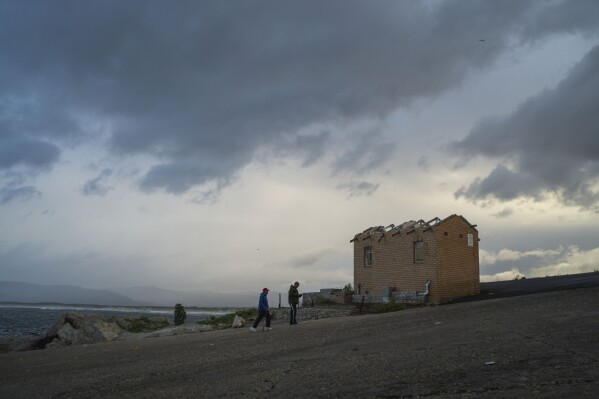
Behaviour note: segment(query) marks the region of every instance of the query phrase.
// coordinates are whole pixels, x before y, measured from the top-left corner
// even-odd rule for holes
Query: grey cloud
[[[213,166],[207,166],[202,162],[172,162],[153,166],[143,178],[140,183],[140,187],[145,191],[150,192],[160,189],[163,189],[173,194],[181,194],[187,191],[190,187],[220,180],[215,178],[222,175],[227,176],[227,173],[221,173],[222,165],[215,159]],[[219,183],[223,185],[224,181]]]
[[[223,187],[217,185],[216,188],[201,191],[195,194],[191,201],[191,202],[204,205],[208,204],[212,204],[218,201],[220,192],[220,189]]]
[[[580,249],[577,245],[567,246],[560,245],[554,249],[537,249],[519,252],[505,248],[496,253],[486,253],[481,258],[481,275],[491,275],[515,269],[529,277],[535,277],[547,275],[557,275],[560,271],[563,273],[577,273],[588,271],[593,269],[595,254],[599,249],[595,247],[587,251]],[[487,262],[491,259],[491,263]]]
[[[462,157],[470,158],[478,155],[503,160],[486,178],[478,178],[467,188],[462,188],[455,194],[476,200],[493,196],[500,200],[510,200],[521,196],[538,198],[548,192],[557,194],[563,203],[579,206],[584,209],[599,211],[599,192],[594,188],[599,181],[599,66],[599,45],[592,50],[571,70],[569,75],[554,90],[547,90],[521,104],[511,115],[483,120],[462,140],[452,144],[451,149]],[[503,162],[507,162],[512,166],[506,167]]]
[[[27,201],[41,196],[41,192],[38,191],[35,187],[31,186],[24,186],[14,183],[10,183],[4,187],[0,188],[0,204],[7,204],[14,201]]]
[[[542,184],[532,176],[526,173],[518,173],[508,169],[505,165],[499,164],[485,179],[477,178],[468,188],[462,187],[455,194],[455,198],[464,197],[474,199],[480,199],[492,196],[504,201],[512,200],[522,195],[524,195],[538,198],[541,194]]]
[[[112,169],[104,169],[96,178],[88,180],[84,185],[82,189],[83,194],[87,196],[94,195],[102,196],[112,189],[112,188],[104,184],[107,178],[112,175]]]
[[[305,134],[286,136],[284,137],[275,144],[274,151],[280,156],[295,156],[302,159],[302,166],[307,167],[313,164],[323,157],[328,143],[332,137],[329,131],[323,131],[316,134]]]
[[[347,172],[360,175],[377,168],[383,165],[395,151],[397,145],[391,142],[379,143],[369,141],[365,141],[347,151],[335,161],[332,165],[334,173]]]
[[[379,188],[380,184],[368,183],[370,182],[363,181],[359,182],[354,182],[344,183],[337,186],[338,189],[344,190],[349,192],[349,197],[364,196],[370,196]]]
[[[17,168],[24,169],[33,174],[49,169],[58,161],[61,151],[58,143],[69,144],[80,140],[81,129],[68,110],[61,105],[61,99],[52,98],[42,101],[36,93],[19,93],[24,98],[19,98],[19,94],[11,92],[9,88],[14,82],[5,81],[6,71],[0,67],[0,86],[5,85],[0,93],[0,169],[9,170]]]
[[[376,128],[371,130],[363,134],[352,137],[348,137],[349,147],[331,164],[333,174],[348,172],[354,175],[360,175],[381,167],[391,156],[395,151],[397,146],[395,143],[387,141]]]
[[[481,265],[480,270],[480,274],[483,275],[495,274],[501,271],[506,271],[510,270],[515,267],[521,272],[526,275],[534,268],[542,266],[551,260],[547,258],[541,257],[523,257],[516,260],[512,260],[498,261],[491,265]]]
[[[549,32],[560,33],[584,32],[597,29],[597,16],[599,12],[599,3],[590,0],[580,2],[573,7],[572,3],[568,1],[558,1],[551,4],[535,4],[541,10],[536,10],[537,16],[529,19],[529,23],[522,26],[523,34],[527,37],[541,37]]]
[[[426,172],[428,172],[430,169],[430,162],[428,157],[426,156],[420,156],[417,162],[418,167],[422,170]]]
[[[60,152],[59,148],[55,145],[47,141],[41,140],[35,138],[7,137],[6,138],[0,137],[0,169],[9,170],[18,166],[24,167],[35,171],[49,168],[58,160]]]
[[[443,2],[433,8],[419,2],[305,1],[292,2],[204,1],[180,1],[175,6],[159,1],[96,2],[46,1],[8,2],[0,3],[0,88],[0,103],[16,97],[19,101],[34,98],[31,123],[49,129],[45,132],[34,129],[32,135],[59,140],[67,135],[84,137],[88,132],[72,121],[71,114],[104,121],[111,127],[110,149],[116,154],[149,153],[161,159],[139,183],[145,191],[161,189],[178,195],[209,181],[227,182],[265,146],[272,145],[308,126],[383,116],[422,97],[434,96],[461,83],[472,71],[490,66],[516,43],[523,44],[556,33],[597,29],[590,16],[597,15],[597,2],[580,0],[551,3],[512,1],[493,2],[459,1]],[[319,136],[309,143],[303,138],[287,141],[281,153],[299,156],[307,167],[323,155],[318,152]],[[375,168],[394,152],[380,142],[370,155],[348,153],[332,166],[337,170],[351,166],[351,155],[361,156],[360,169]],[[11,124],[18,117],[8,114]]]
[[[514,211],[510,208],[504,208],[503,210],[499,212],[492,215],[493,216],[494,216],[497,218],[504,218],[508,217],[512,215]]]
[[[315,265],[323,259],[332,254],[335,253],[335,249],[327,247],[313,250],[309,252],[295,256],[290,262],[291,266],[299,268],[303,268],[310,267]]]

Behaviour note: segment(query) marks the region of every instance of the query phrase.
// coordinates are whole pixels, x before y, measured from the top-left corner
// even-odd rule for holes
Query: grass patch
[[[168,327],[170,324],[167,320],[162,318],[158,319],[152,319],[146,316],[142,316],[138,318],[125,318],[128,324],[126,330],[130,332],[137,333],[142,332],[153,331]]]
[[[400,311],[408,309],[407,305],[402,303],[398,303],[394,301],[387,303],[380,303],[370,304],[370,313],[384,313]]]
[[[242,309],[234,312],[219,316],[211,316],[207,319],[198,321],[195,323],[202,324],[211,325],[217,327],[220,325],[231,325],[236,315],[246,320],[251,318],[255,318],[258,316],[258,312],[257,308],[248,308],[246,309]]]

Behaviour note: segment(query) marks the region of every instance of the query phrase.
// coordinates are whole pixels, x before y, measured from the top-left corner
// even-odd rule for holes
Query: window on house
[[[414,263],[421,262],[425,260],[424,257],[425,253],[424,242],[422,241],[415,241],[414,244]]]
[[[371,266],[372,266],[372,248],[370,247],[365,247],[364,250],[364,266],[368,267]]]

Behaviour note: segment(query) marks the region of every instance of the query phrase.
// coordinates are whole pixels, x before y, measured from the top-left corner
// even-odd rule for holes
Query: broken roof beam
[[[413,232],[418,228],[416,227],[423,227],[421,226],[425,223],[424,220],[420,219],[414,223],[409,227],[408,226],[409,231],[406,232],[406,234],[409,234]]]
[[[434,217],[434,218],[426,222],[427,225],[431,225],[429,224],[434,221],[435,223],[436,224],[440,222],[442,220],[438,217]]]
[[[441,222],[441,219],[437,217],[434,218],[425,223],[427,226],[427,228],[423,230],[426,231],[430,229],[440,222]],[[434,222],[434,225],[431,225],[432,222]]]

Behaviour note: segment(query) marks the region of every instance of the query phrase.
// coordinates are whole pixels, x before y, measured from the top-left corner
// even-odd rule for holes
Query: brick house
[[[422,220],[405,222],[398,226],[393,225],[373,227],[355,235],[351,241],[354,245],[354,287],[356,296],[363,297],[372,301],[386,300],[392,297],[404,302],[424,302],[438,304],[462,297],[480,293],[478,233],[476,226],[471,224],[462,216],[454,214],[444,219],[435,218],[427,222]]]

